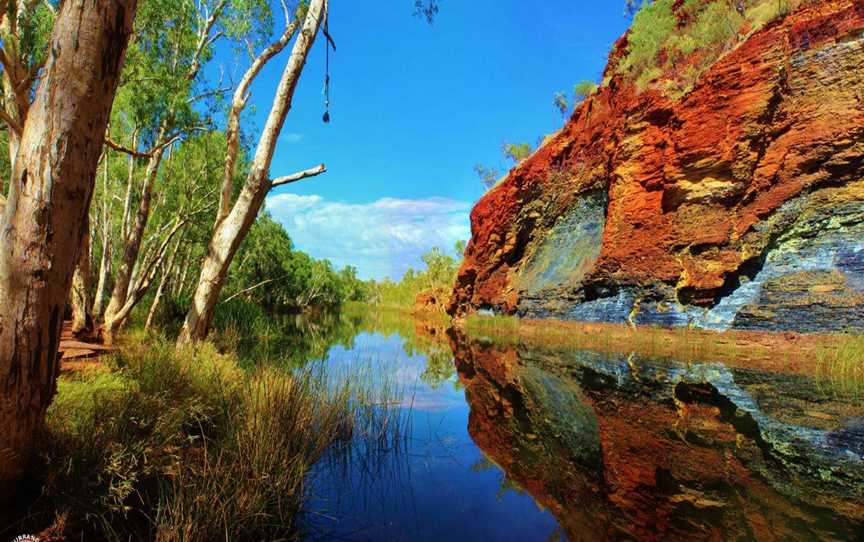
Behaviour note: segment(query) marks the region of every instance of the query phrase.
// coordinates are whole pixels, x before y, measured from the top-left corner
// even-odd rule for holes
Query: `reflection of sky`
[[[356,335],[353,349],[347,349],[340,345],[335,345],[329,350],[326,362],[329,372],[342,370],[349,374],[358,364],[391,383],[404,393],[403,400],[404,406],[413,406],[413,411],[443,411],[455,409],[467,409],[463,391],[454,387],[458,379],[454,371],[452,377],[434,389],[422,380],[422,375],[426,368],[427,357],[421,355],[409,356],[405,354],[400,336],[395,334],[388,337],[378,334],[364,333]]]
[[[326,361],[330,375],[345,370],[348,375],[357,364],[405,390],[409,403],[413,394],[410,429],[406,449],[390,454],[373,468],[359,460],[337,475],[330,467],[318,468],[310,509],[318,513],[309,517],[314,527],[312,538],[350,540],[493,540],[514,541],[547,540],[556,529],[555,519],[537,506],[529,495],[505,488],[503,472],[487,460],[467,432],[469,409],[455,375],[434,389],[420,379],[426,367],[426,356],[406,356],[400,336],[363,333],[357,336],[352,350],[335,345],[329,352]]]

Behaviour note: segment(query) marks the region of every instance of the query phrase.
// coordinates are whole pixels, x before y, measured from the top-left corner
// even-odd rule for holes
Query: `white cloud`
[[[362,278],[382,278],[386,276],[398,280],[409,267],[419,268],[422,264],[419,256],[436,246],[450,252],[457,240],[467,240],[470,236],[469,215],[471,203],[444,198],[409,199],[383,198],[370,203],[358,204],[329,201],[317,195],[304,196],[284,193],[270,196],[266,200],[267,208],[275,219],[283,224],[297,247],[317,258],[327,258],[337,267],[356,265]]]
[[[298,143],[305,138],[304,134],[298,133],[286,133],[282,135],[282,140],[287,143]]]

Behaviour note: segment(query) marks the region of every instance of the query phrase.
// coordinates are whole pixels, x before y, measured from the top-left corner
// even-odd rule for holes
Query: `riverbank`
[[[120,539],[197,540],[234,539],[296,539],[303,535],[298,516],[305,511],[307,475],[316,463],[346,447],[355,437],[387,441],[400,427],[387,418],[389,397],[382,397],[360,376],[335,380],[318,364],[297,368],[275,362],[249,367],[232,351],[220,351],[211,343],[179,350],[166,338],[132,331],[115,352],[60,376],[57,395],[46,415],[46,427],[38,439],[37,453],[15,508],[0,515],[0,536],[12,537],[23,532],[37,533],[41,540],[116,540]]]
[[[457,323],[471,337],[486,337],[499,343],[510,344],[524,343],[551,348],[582,349],[611,353],[628,354],[632,353],[649,358],[668,358],[704,362],[720,362],[733,367],[745,367],[774,372],[813,376],[841,393],[864,397],[864,336],[856,334],[814,334],[737,331],[718,332],[693,328],[633,327],[617,324],[548,320],[522,319],[506,316],[485,316],[473,315]]]

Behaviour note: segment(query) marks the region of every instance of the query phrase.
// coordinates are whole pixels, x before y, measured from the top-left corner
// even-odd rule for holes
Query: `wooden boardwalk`
[[[76,370],[96,364],[96,360],[100,357],[113,351],[113,348],[103,345],[99,339],[95,338],[77,337],[73,335],[70,321],[64,321],[62,329],[59,350],[61,354],[61,371]]]

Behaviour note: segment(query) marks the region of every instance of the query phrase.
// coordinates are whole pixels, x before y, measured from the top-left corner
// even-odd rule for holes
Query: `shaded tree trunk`
[[[136,0],[66,0],[60,4],[50,43],[47,63],[24,127],[13,171],[7,204],[0,229],[0,414],[0,499],[12,497],[14,484],[21,476],[32,451],[33,437],[55,392],[59,363],[57,350],[63,313],[79,253],[104,135],[135,13]]]
[[[144,328],[145,332],[149,330],[153,323],[157,309],[165,290],[166,286],[172,277],[175,270],[175,261],[178,251],[183,240],[182,235],[177,241],[172,251],[167,264],[164,268],[147,317]]]
[[[111,238],[110,209],[110,200],[108,182],[109,178],[108,155],[106,151],[105,157],[103,177],[103,196],[102,209],[101,238],[102,250],[99,268],[96,291],[94,296],[93,305],[91,313],[95,322],[102,318],[104,310],[105,292],[107,286],[111,265]]]
[[[119,330],[125,321],[125,315],[121,316],[123,309],[127,302],[135,268],[138,261],[144,235],[149,218],[154,186],[164,153],[165,147],[161,147],[154,150],[153,154],[148,161],[141,198],[134,222],[124,243],[123,254],[115,278],[111,298],[104,315],[103,337],[108,344],[113,343]],[[162,141],[166,128],[162,128],[158,141]]]
[[[237,200],[227,215],[217,221],[201,271],[193,299],[178,340],[178,345],[206,339],[213,317],[213,313],[234,255],[253,223],[268,192],[274,187],[324,172],[323,166],[287,177],[271,180],[269,170],[278,137],[290,107],[299,77],[327,10],[328,0],[312,0],[308,7],[302,28],[293,45],[290,57],[281,77],[273,103],[258,143],[251,167]],[[232,160],[230,137],[226,162]],[[223,199],[219,212],[220,217],[225,208]],[[231,175],[225,174],[225,178],[230,180]]]
[[[91,263],[90,254],[90,243],[89,220],[85,219],[84,232],[80,247],[80,254],[78,263],[74,271],[71,296],[72,318],[72,332],[77,335],[92,329],[92,320],[90,312],[90,296],[91,276],[90,267]]]

